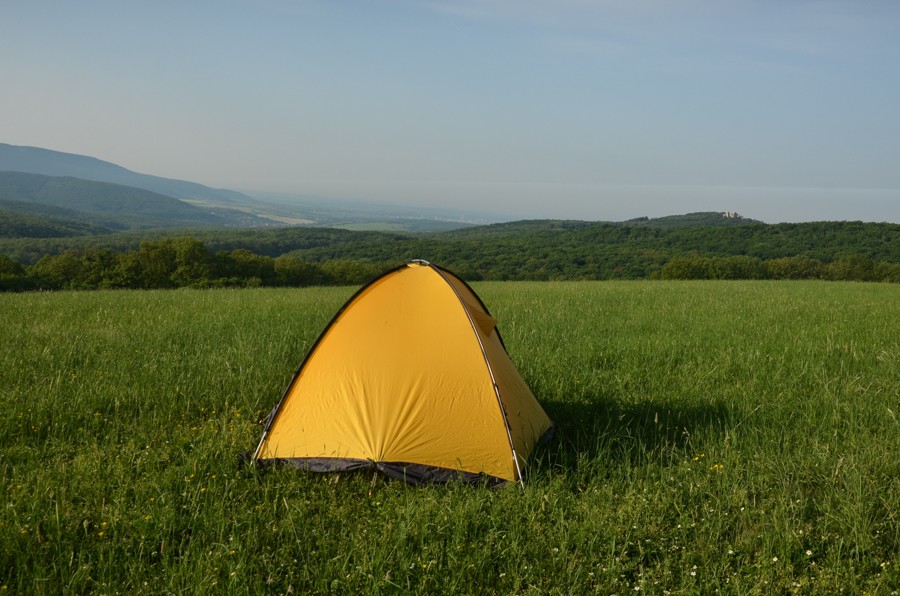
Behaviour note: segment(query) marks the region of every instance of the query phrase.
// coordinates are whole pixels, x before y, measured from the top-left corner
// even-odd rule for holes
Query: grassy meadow
[[[414,487],[367,474],[324,475],[240,467],[237,456],[256,447],[266,417],[317,334],[356,288],[70,292],[0,295],[0,591],[8,593],[550,593],[744,594],[854,592],[889,594],[900,588],[900,286],[886,284],[805,282],[570,282],[473,284],[498,321],[512,358],[560,431],[529,463],[525,487]]]

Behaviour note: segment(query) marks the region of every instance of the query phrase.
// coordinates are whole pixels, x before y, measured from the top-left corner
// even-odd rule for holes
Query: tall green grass
[[[513,359],[560,430],[557,438],[534,455],[525,488],[413,487],[364,474],[336,476],[240,467],[237,454],[254,449],[265,417],[316,336],[354,289],[109,292],[0,295],[0,576],[0,590],[25,593],[87,592],[390,593],[401,591],[457,593],[709,593],[818,593],[843,590],[888,593],[900,589],[900,290],[886,285],[803,282],[588,282],[580,283],[487,283],[474,285],[496,318]]]

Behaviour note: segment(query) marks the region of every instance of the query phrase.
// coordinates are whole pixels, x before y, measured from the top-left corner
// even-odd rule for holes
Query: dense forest
[[[185,237],[184,232],[131,233],[60,238],[15,238],[0,241],[0,288],[7,290],[54,289],[210,287],[239,286],[294,286],[362,283],[384,270],[417,257],[449,268],[468,280],[727,279],[814,279],[900,282],[900,225],[853,222],[826,222],[770,225],[754,222],[723,226],[679,225],[677,221],[656,226],[642,219],[618,224],[571,221],[523,221],[428,234],[361,232],[323,228],[199,230]]]

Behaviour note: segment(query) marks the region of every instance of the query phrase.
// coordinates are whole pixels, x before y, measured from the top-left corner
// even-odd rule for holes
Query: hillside
[[[188,199],[230,203],[243,203],[254,202],[251,197],[231,190],[215,189],[193,182],[171,179],[134,172],[118,165],[91,157],[34,147],[18,146],[0,143],[0,171],[15,171],[57,177],[70,177],[122,185],[145,190],[179,199]]]
[[[747,224],[738,226],[665,228],[648,226],[633,227],[604,223],[578,222],[513,222],[438,234],[411,236],[381,234],[377,235],[335,237],[328,243],[295,249],[290,255],[315,262],[338,259],[391,262],[414,258],[423,258],[446,266],[471,279],[597,279],[649,277],[673,257],[687,255],[718,257],[740,256],[764,260],[800,256],[826,262],[845,257],[857,256],[900,264],[900,225],[853,222],[820,222],[797,224]]]
[[[69,177],[55,177],[19,172],[0,171],[0,201],[6,211],[27,212],[32,218],[49,217],[87,224],[98,229],[103,228],[118,230],[182,227],[186,226],[221,227],[258,224],[264,221],[252,215],[225,209],[200,208],[169,196],[133,187]],[[42,210],[41,206],[66,210],[61,212]],[[21,236],[24,232],[20,231],[14,235]]]
[[[28,209],[29,204],[7,201],[0,201],[0,238],[51,238],[95,235],[112,233],[112,229],[96,225],[82,222],[73,218],[52,216]],[[59,209],[63,214],[70,210]],[[5,207],[13,207],[11,210]]]
[[[609,226],[623,228],[647,228],[661,230],[732,227],[751,225],[767,225],[762,222],[728,212],[699,212],[687,214],[667,216],[656,218],[644,217],[621,222],[572,220],[523,220],[470,227],[449,232],[446,237],[465,238],[496,238],[535,234],[575,233],[600,226]]]
[[[851,259],[865,270],[883,262],[881,273],[827,273],[834,279],[893,279],[900,263],[900,225],[853,222],[822,222],[798,224],[749,224],[736,226],[664,229],[656,227],[584,222],[515,222],[458,231],[426,234],[391,233],[320,228],[290,228],[213,230],[134,232],[88,237],[0,240],[0,252],[25,266],[36,263],[43,255],[56,255],[75,249],[76,255],[98,250],[119,254],[137,251],[145,241],[168,242],[187,235],[197,240],[212,257],[238,251],[241,260],[255,254],[270,269],[274,258],[285,257],[320,267],[356,269],[358,275],[329,274],[326,280],[355,283],[388,267],[419,257],[448,268],[470,280],[647,279],[655,276],[690,275],[740,276],[799,275],[813,279],[826,265]],[[675,262],[682,268],[677,271],[669,267]],[[763,262],[779,267],[776,272]],[[264,280],[265,274],[252,275]]]

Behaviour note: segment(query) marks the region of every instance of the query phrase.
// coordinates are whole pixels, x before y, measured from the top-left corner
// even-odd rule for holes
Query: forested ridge
[[[0,238],[47,237],[72,236],[138,230],[174,229],[185,226],[220,228],[243,225],[263,225],[265,221],[251,214],[224,207],[200,207],[171,196],[136,187],[67,176],[53,176],[13,171],[0,171],[0,214],[7,225],[0,225]],[[23,228],[18,220],[28,215],[28,225]],[[78,228],[82,224],[91,224],[95,229]]]
[[[768,225],[754,222],[722,226],[649,225],[646,221],[611,223],[542,220],[514,222],[429,234],[361,232],[324,228],[290,228],[134,233],[66,238],[19,238],[0,241],[0,278],[5,289],[122,287],[127,288],[203,286],[360,284],[385,269],[418,257],[453,270],[468,280],[547,280],[681,278],[704,279],[843,279],[900,282],[900,225],[884,223],[822,222]]]

